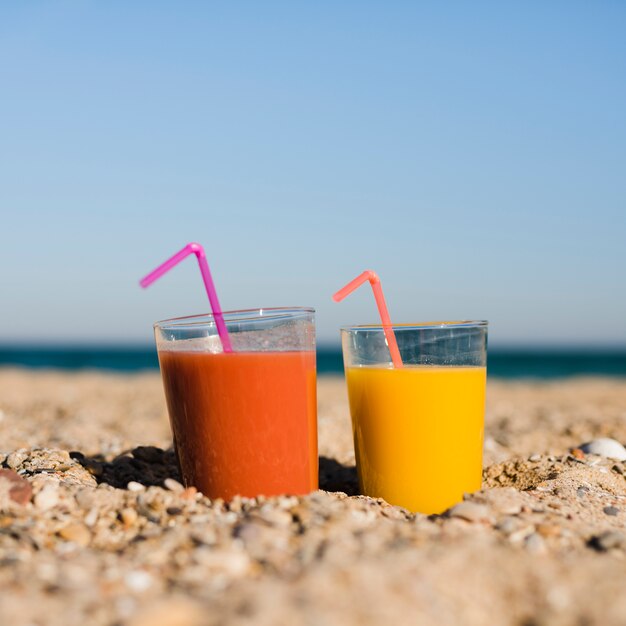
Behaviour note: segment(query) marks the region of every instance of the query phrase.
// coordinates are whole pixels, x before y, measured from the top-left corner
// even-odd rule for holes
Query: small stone
[[[80,523],[73,523],[64,527],[58,532],[59,536],[66,540],[82,546],[87,546],[91,540],[91,534],[87,527]]]
[[[619,509],[613,506],[608,506],[603,508],[603,512],[607,515],[612,516],[617,516],[619,512]]]
[[[534,525],[527,525],[509,534],[508,538],[511,542],[515,543],[519,541],[524,540],[534,532]]]
[[[167,477],[163,482],[165,488],[173,492],[179,493],[185,490],[184,486],[175,479]]]
[[[32,495],[32,488],[30,483],[25,479],[12,470],[6,469],[0,469],[0,487],[3,483],[8,489],[8,494],[10,499],[17,504],[22,505],[28,504]]]
[[[126,574],[124,578],[124,582],[127,587],[133,591],[141,593],[147,590],[152,586],[154,581],[152,576],[149,573],[142,570],[134,570]]]
[[[270,507],[266,505],[261,509],[260,514],[261,518],[272,526],[283,527],[287,527],[292,523],[293,519],[292,515],[287,511],[276,508]]]
[[[489,510],[486,506],[469,501],[464,501],[451,508],[448,512],[448,517],[463,519],[470,522],[474,522],[490,521],[490,514]]]
[[[179,507],[171,506],[166,508],[166,510],[167,514],[173,516],[180,515],[183,511],[183,509]]]
[[[562,531],[561,527],[556,524],[545,523],[537,524],[536,531],[539,535],[545,538],[550,537],[555,537],[560,536]]]
[[[525,540],[524,544],[526,549],[530,552],[534,554],[542,554],[546,552],[546,547],[544,539],[540,535],[536,533],[531,533]]]
[[[152,446],[140,446],[133,449],[132,452],[134,458],[151,463],[160,463],[163,459],[164,451],[158,447]]]
[[[18,468],[24,461],[27,457],[27,452],[24,450],[18,450],[9,454],[6,460],[6,464],[9,468],[14,469]]]
[[[104,473],[104,468],[103,464],[95,461],[90,461],[89,463],[85,463],[85,466],[88,472],[96,478],[101,477]]]
[[[623,548],[626,544],[626,536],[620,532],[616,531],[606,531],[589,539],[589,546],[599,551],[607,551],[616,548]]]
[[[580,497],[584,497],[588,494],[589,490],[589,488],[584,486],[582,486],[577,489],[577,496]]]
[[[528,461],[533,463],[538,462],[541,460],[541,455],[537,453],[535,453],[528,457]]]
[[[138,482],[134,481],[131,481],[127,483],[127,489],[132,492],[141,492],[146,490],[144,489],[146,489],[144,485]]]
[[[579,448],[576,448],[572,449],[571,454],[575,459],[580,460],[584,460],[585,458],[585,453]]]
[[[99,513],[98,508],[94,507],[87,514],[84,518],[85,525],[89,527],[93,527],[97,522],[99,517]]]
[[[624,475],[624,470],[622,466],[617,464],[616,464],[612,466],[612,470],[617,473],[621,475]]]
[[[520,524],[520,519],[513,517],[505,517],[496,524],[495,528],[501,532],[506,535],[510,535],[519,528]]]
[[[36,494],[33,500],[36,507],[43,510],[47,510],[56,506],[59,499],[58,488],[56,484],[48,484],[43,487],[40,492]]]
[[[129,508],[125,508],[120,512],[119,517],[126,527],[129,527],[136,523],[138,519],[138,514],[136,510],[132,508],[128,507]]]
[[[198,492],[196,488],[192,486],[185,488],[181,493],[181,498],[191,500],[195,499]]]
[[[243,507],[242,498],[239,496],[235,496],[228,504],[228,511],[236,513],[240,513],[243,511]]]
[[[493,502],[492,505],[495,510],[502,515],[516,515],[520,513],[522,508],[522,504],[511,499],[500,502]]]
[[[619,442],[614,439],[608,438],[600,438],[591,441],[580,446],[580,448],[584,453],[597,455],[622,461],[626,460],[626,448]]]
[[[75,499],[79,507],[84,510],[88,510],[92,508],[94,504],[95,500],[94,490],[90,488],[83,488],[75,494]]]
[[[301,525],[305,527],[309,525],[314,518],[314,514],[309,506],[306,506],[302,504],[299,504],[291,509],[291,513],[295,521]]]
[[[212,546],[216,544],[218,540],[217,531],[212,527],[205,523],[199,523],[196,527],[192,528],[190,535],[191,539],[198,545],[205,545]]]

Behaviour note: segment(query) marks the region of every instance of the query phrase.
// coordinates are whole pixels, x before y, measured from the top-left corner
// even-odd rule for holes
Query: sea
[[[626,346],[618,349],[594,348],[490,348],[488,358],[488,373],[490,377],[509,379],[549,379],[582,376],[626,377]],[[82,345],[78,346],[0,346],[0,367],[14,367],[34,369],[53,369],[71,371],[93,370],[116,372],[135,372],[159,369],[156,351],[153,346],[123,346]],[[344,371],[340,347],[324,346],[318,349],[317,364],[319,374],[340,374]]]

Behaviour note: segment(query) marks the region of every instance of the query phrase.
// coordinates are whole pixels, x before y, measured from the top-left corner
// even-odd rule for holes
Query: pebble
[[[5,462],[7,466],[11,469],[17,469],[26,459],[28,455],[25,450],[18,450],[9,454]]]
[[[506,535],[510,535],[519,528],[520,524],[520,519],[513,517],[505,517],[496,524],[495,528],[502,532]]]
[[[510,501],[498,502],[494,503],[494,507],[499,514],[506,515],[516,515],[520,513],[522,508],[522,503],[511,500]]]
[[[138,514],[136,510],[132,508],[128,507],[123,509],[120,513],[120,518],[126,527],[129,527],[136,523],[138,519]]]
[[[166,478],[163,483],[165,488],[173,492],[179,493],[185,490],[183,485],[178,481],[172,478]]]
[[[85,525],[80,523],[72,523],[61,529],[58,533],[62,538],[82,546],[88,545],[91,540],[91,533]]]
[[[535,462],[539,462],[541,459],[541,455],[537,453],[535,453],[528,457],[528,461],[535,463]]]
[[[140,492],[145,491],[146,487],[142,484],[136,481],[131,481],[127,483],[127,489],[132,492]]]
[[[104,473],[104,468],[103,464],[95,461],[90,462],[85,464],[86,469],[92,476],[97,477],[101,477]]]
[[[533,533],[525,538],[524,544],[525,548],[530,552],[534,554],[542,554],[546,552],[546,545],[544,540],[538,533]]]
[[[617,464],[616,464],[612,466],[612,470],[621,475],[624,475],[624,470],[622,466]]]
[[[603,508],[603,512],[607,515],[612,516],[617,516],[619,512],[619,509],[613,506],[608,506]]]
[[[470,522],[476,522],[489,521],[490,517],[490,510],[484,505],[469,501],[464,501],[449,509],[448,514],[449,517],[463,519]]]
[[[561,535],[562,530],[560,526],[556,524],[545,523],[537,524],[536,532],[543,537],[556,537]]]
[[[141,593],[149,589],[154,583],[153,577],[147,572],[142,570],[134,570],[126,574],[124,578],[124,582],[127,587],[133,591]]]
[[[56,506],[59,500],[58,488],[56,484],[48,484],[43,487],[40,492],[36,494],[33,500],[36,507],[43,510],[47,510]]]
[[[626,460],[626,448],[619,442],[614,439],[608,438],[600,438],[591,441],[580,446],[580,449],[587,454],[593,454],[622,461]]]
[[[279,508],[265,505],[265,506],[261,508],[260,512],[262,519],[275,526],[282,527],[289,526],[293,520],[292,515],[288,512]]]
[[[207,524],[200,524],[200,528],[195,528],[191,530],[190,537],[197,545],[206,545],[211,546],[217,543],[218,537],[216,530]]]
[[[171,516],[175,516],[179,515],[183,513],[183,509],[179,507],[171,506],[166,508],[166,513]]]
[[[8,497],[14,502],[20,505],[27,505],[32,495],[32,488],[29,482],[12,470],[6,469],[0,469],[0,483],[4,483],[8,488]]]
[[[259,539],[263,534],[263,529],[259,523],[251,522],[244,522],[235,529],[235,536],[243,541],[247,545]]]
[[[607,551],[614,548],[623,548],[626,544],[626,536],[620,532],[616,531],[606,531],[591,538],[589,545],[599,551]]]
[[[184,499],[192,500],[196,499],[198,492],[196,488],[192,486],[185,488],[181,493],[181,497]]]
[[[95,498],[94,494],[94,490],[90,488],[83,488],[75,494],[75,499],[79,507],[84,510],[89,510],[94,506]]]
[[[162,449],[152,446],[140,446],[133,449],[132,452],[134,458],[151,463],[158,463],[162,462],[164,453]]]
[[[509,540],[514,543],[525,539],[529,536],[534,532],[534,525],[527,525],[509,534]]]
[[[84,521],[85,525],[89,527],[93,527],[99,519],[99,512],[98,508],[94,507],[85,515]]]

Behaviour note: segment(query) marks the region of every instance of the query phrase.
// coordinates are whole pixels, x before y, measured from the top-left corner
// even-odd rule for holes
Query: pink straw
[[[383,329],[387,342],[393,364],[395,368],[402,368],[403,364],[384,297],[379,277],[374,271],[366,270],[333,295],[333,300],[339,302],[368,280],[371,285],[376,303],[382,323]]]
[[[143,288],[147,287],[167,272],[192,253],[196,255],[210,304],[224,352],[232,352],[232,347],[221,309],[204,250],[200,244],[196,243],[190,243],[143,278],[141,279],[140,284]]]

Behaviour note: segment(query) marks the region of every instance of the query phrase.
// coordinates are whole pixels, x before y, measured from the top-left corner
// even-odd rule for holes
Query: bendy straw
[[[200,244],[196,243],[190,243],[143,278],[141,279],[140,284],[143,288],[147,287],[167,272],[192,253],[196,255],[210,304],[224,352],[232,352],[232,347],[221,309],[204,250]]]
[[[333,300],[339,302],[368,280],[370,282],[381,320],[383,329],[394,368],[403,368],[403,364],[384,297],[379,277],[373,270],[366,270],[338,291],[333,296]]]

